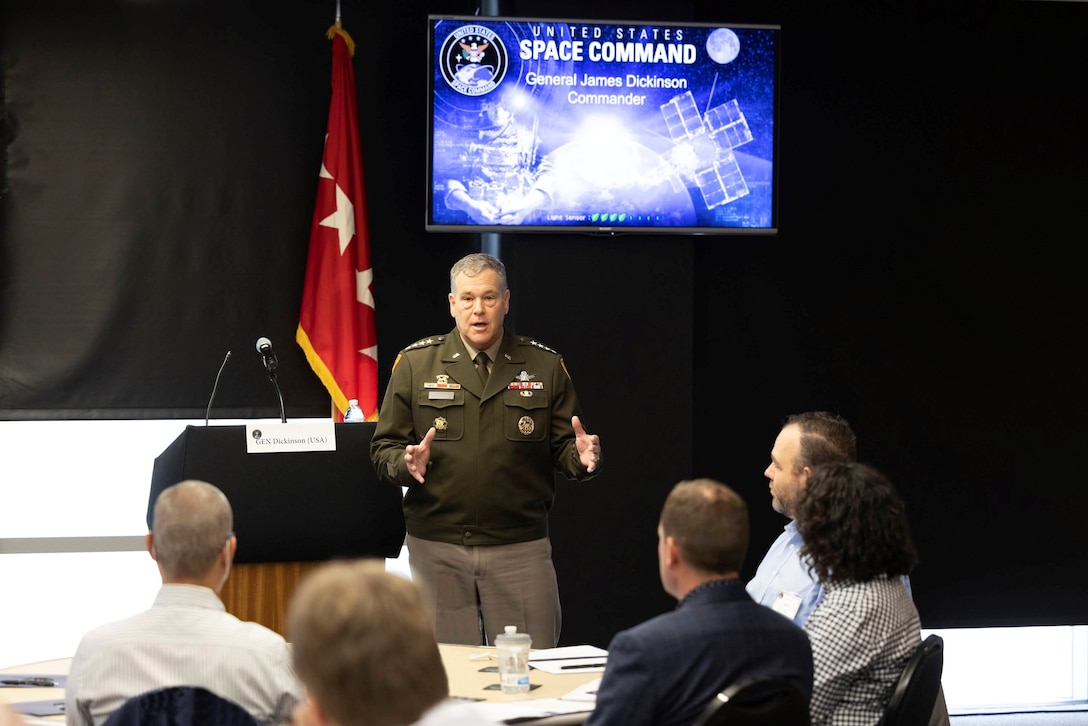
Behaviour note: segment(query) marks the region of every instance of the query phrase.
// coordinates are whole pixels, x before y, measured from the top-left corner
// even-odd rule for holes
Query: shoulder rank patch
[[[553,354],[556,355],[560,355],[557,351],[547,346],[532,338],[520,337],[519,343],[524,345],[528,345]]]
[[[404,351],[406,351],[438,345],[444,342],[445,335],[441,336],[431,336],[417,341],[404,348]]]

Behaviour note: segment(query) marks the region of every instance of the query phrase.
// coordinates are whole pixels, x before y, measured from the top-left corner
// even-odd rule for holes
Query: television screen
[[[428,17],[431,52],[427,229],[433,231],[580,231],[588,233],[773,233],[777,231],[775,159],[779,26],[687,24],[434,15]]]

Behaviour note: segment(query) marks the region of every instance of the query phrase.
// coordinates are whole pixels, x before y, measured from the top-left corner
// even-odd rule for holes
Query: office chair
[[[926,638],[917,648],[907,663],[897,683],[878,726],[926,726],[933,711],[941,683],[943,668],[943,638],[934,634]]]
[[[217,726],[262,726],[258,720],[237,704],[201,687],[172,687],[147,692],[130,698],[106,720],[104,726],[208,726],[213,724]]]
[[[810,726],[809,699],[800,688],[790,681],[782,678],[766,678],[752,680],[732,685],[719,692],[695,721],[694,726]]]

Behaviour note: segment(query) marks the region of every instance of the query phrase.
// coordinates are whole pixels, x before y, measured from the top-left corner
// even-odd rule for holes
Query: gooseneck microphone
[[[216,376],[206,410],[205,425],[208,426],[210,416],[210,412],[221,376],[227,362],[231,357],[232,351],[228,350],[220,366]]]
[[[265,367],[271,373],[275,371],[278,366],[278,359],[273,351],[271,341],[266,337],[260,337],[256,343],[256,349],[262,356]]]
[[[286,423],[285,407],[281,389],[278,383],[276,372],[278,365],[278,359],[273,351],[271,341],[266,337],[259,337],[256,342],[256,350],[262,357],[265,368],[268,372],[268,376],[276,391],[279,402],[282,423]]]

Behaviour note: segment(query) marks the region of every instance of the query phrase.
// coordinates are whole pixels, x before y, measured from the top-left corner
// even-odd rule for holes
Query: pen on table
[[[587,663],[583,664],[578,664],[564,665],[559,668],[562,670],[572,669],[595,668],[602,668],[606,665],[603,663]]]
[[[56,685],[54,680],[50,678],[30,677],[31,678],[9,679],[0,680],[0,684],[7,685],[18,685],[44,687],[53,687]]]

